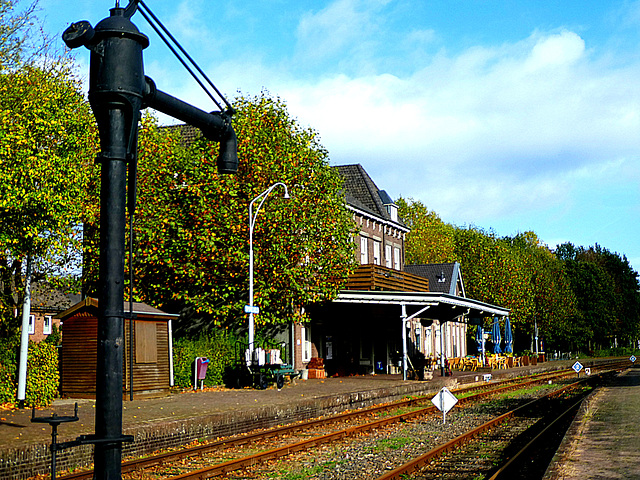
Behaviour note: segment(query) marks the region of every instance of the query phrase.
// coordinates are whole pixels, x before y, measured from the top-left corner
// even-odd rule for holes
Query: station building
[[[334,301],[306,306],[311,319],[308,324],[294,324],[288,334],[292,353],[291,359],[296,369],[303,369],[315,358],[322,358],[327,375],[342,375],[388,373],[400,373],[406,369],[405,358],[409,366],[438,365],[445,358],[465,356],[470,349],[467,343],[467,327],[469,318],[508,315],[508,309],[466,298],[461,266],[457,263],[418,265],[405,265],[405,239],[410,230],[398,215],[398,207],[384,190],[379,189],[361,165],[355,164],[335,167],[344,180],[346,205],[359,229],[359,233],[354,238],[359,266]]]

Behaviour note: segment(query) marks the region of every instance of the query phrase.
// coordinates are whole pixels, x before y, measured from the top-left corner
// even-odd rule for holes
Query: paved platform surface
[[[613,378],[608,384],[594,393],[582,406],[545,476],[545,480],[587,480],[640,479],[640,368],[634,367]]]

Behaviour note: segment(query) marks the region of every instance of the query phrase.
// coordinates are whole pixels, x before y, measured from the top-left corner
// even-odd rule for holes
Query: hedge
[[[174,379],[176,386],[188,388],[193,386],[194,368],[195,357],[205,357],[209,359],[206,378],[203,385],[210,386],[224,385],[225,370],[230,366],[236,363],[236,337],[224,331],[219,330],[207,331],[194,338],[183,338],[175,339],[173,346],[174,370]]]
[[[27,365],[26,395],[25,402],[26,406],[47,406],[57,397],[59,386],[58,355],[58,348],[53,344],[46,342],[35,343],[29,342]],[[19,337],[0,340],[0,403],[16,403],[18,376],[19,348]]]

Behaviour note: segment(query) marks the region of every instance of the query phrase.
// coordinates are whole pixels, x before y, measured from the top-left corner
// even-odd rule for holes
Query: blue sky
[[[478,226],[506,236],[532,229],[550,247],[566,241],[585,246],[596,244],[627,256],[636,270],[640,270],[640,57],[640,1],[586,0],[479,1],[307,0],[179,1],[145,0],[148,5],[222,91],[232,98],[236,93],[255,94],[264,89],[282,98],[299,122],[318,131],[333,164],[361,163],[379,186],[393,197],[417,198],[451,224]],[[207,110],[215,109],[138,13],[132,20],[152,41],[145,53],[145,69],[160,89]],[[47,31],[60,34],[71,21],[88,20],[94,25],[105,16],[116,1],[39,0]],[[83,76],[87,75],[88,51],[75,52]]]

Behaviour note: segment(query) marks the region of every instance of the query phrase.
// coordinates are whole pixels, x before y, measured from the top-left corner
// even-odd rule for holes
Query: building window
[[[393,204],[389,204],[388,206],[387,204],[387,210],[389,214],[392,221],[397,222],[398,220],[398,209],[397,205]]]
[[[387,268],[392,268],[392,246],[390,245],[385,245],[385,264]]]
[[[381,243],[378,241],[373,240],[373,263],[376,265],[381,265]]]
[[[360,245],[360,262],[363,266],[364,265],[369,263],[368,256],[368,245],[367,238],[363,236],[361,236]]]
[[[50,335],[52,332],[52,317],[50,316],[45,316],[44,319],[43,330],[43,334],[46,335]]]
[[[433,345],[432,334],[432,329],[433,328],[429,327],[425,329],[425,338],[424,343],[425,341],[424,349],[425,355],[430,356],[432,356],[433,352],[432,343]]]
[[[396,247],[394,247],[394,268],[397,270],[401,270],[400,261],[400,248]]]
[[[28,326],[28,334],[35,334],[35,316],[33,315],[29,315]]]
[[[304,326],[301,326],[301,343],[302,351],[301,353],[303,362],[309,362],[311,359],[311,349],[310,332],[308,328]]]

